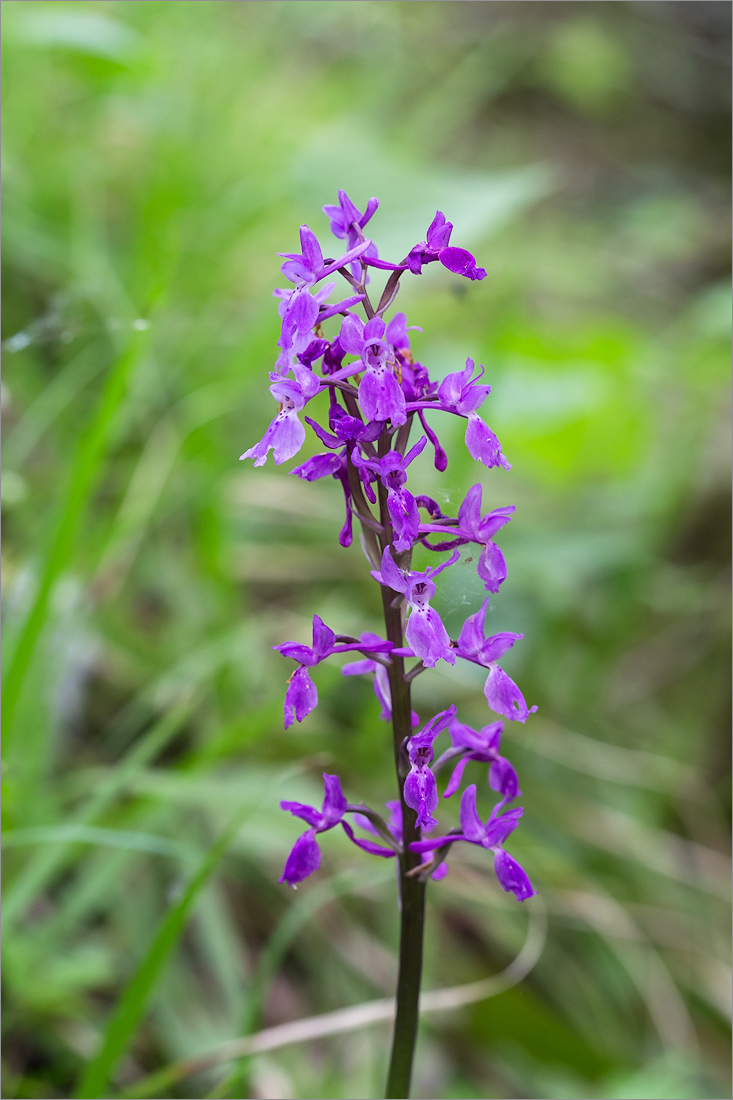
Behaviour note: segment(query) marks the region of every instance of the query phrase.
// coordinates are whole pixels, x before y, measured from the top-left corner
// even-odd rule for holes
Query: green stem
[[[385,1096],[405,1100],[408,1096],[419,1018],[419,1000],[422,966],[425,904],[425,883],[409,875],[410,870],[420,864],[420,856],[410,850],[409,843],[419,838],[415,812],[404,803],[403,790],[408,764],[404,746],[411,733],[411,684],[405,679],[403,658],[393,656],[388,672],[391,692],[394,755],[403,826],[403,853],[399,859],[399,881],[401,908],[399,967],[392,1049]],[[398,602],[399,594],[383,586],[382,595],[387,639],[397,648],[403,647],[402,608]],[[386,490],[380,485],[380,510],[385,544],[390,540],[391,531],[386,503]],[[409,560],[399,563],[409,565]]]

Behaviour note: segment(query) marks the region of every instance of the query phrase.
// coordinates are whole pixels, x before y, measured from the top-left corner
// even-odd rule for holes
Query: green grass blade
[[[72,552],[84,508],[90,498],[96,478],[101,469],[106,444],[112,428],[117,410],[124,397],[128,378],[146,343],[146,333],[135,331],[108,375],[97,414],[81,442],[71,469],[69,486],[41,573],[37,593],[14,649],[5,679],[3,705],[6,753],[13,733],[13,721],[25,678],[46,619],[49,602],[54,585],[67,563]]]
[[[166,837],[131,831],[72,824],[23,828],[9,830],[3,834],[2,840],[3,848],[40,844],[59,844],[78,843],[97,846],[103,846],[180,858],[185,858],[191,854],[188,848]]]
[[[394,869],[380,866],[367,875],[362,871],[348,870],[310,890],[291,905],[275,928],[262,953],[239,1027],[238,1036],[245,1037],[255,1030],[272,980],[300,929],[309,922],[318,910],[338,897],[352,893],[355,889],[383,883],[391,878]],[[189,1075],[193,1071],[189,1059],[169,1065],[137,1082],[123,1091],[121,1095],[127,1100],[138,1100],[161,1094],[177,1081]],[[250,1058],[241,1058],[226,1079],[216,1087],[210,1096],[223,1097],[241,1084],[243,1089]]]
[[[163,919],[141,963],[119,1001],[107,1027],[100,1050],[86,1067],[76,1094],[77,1100],[95,1100],[109,1094],[108,1082],[144,1011],[159,974],[180,936],[190,909],[252,808],[247,806],[237,812],[203,860],[180,898],[171,908]]]
[[[172,740],[189,716],[195,703],[195,696],[185,700],[166,714],[142,737],[133,746],[105,782],[101,783],[76,814],[75,820],[66,824],[73,827],[87,825],[108,807],[136,774]],[[6,928],[15,921],[38,896],[52,877],[66,865],[73,842],[69,840],[65,843],[51,846],[37,853],[14,882],[6,888],[2,913],[2,927]]]

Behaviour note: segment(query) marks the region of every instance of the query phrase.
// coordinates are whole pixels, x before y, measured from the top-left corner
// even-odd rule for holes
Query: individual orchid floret
[[[416,827],[431,830],[437,823],[432,815],[438,804],[438,798],[436,780],[430,766],[434,758],[433,742],[455,717],[456,713],[455,705],[439,713],[418,733],[413,735],[407,742],[407,749],[410,762],[410,770],[405,780],[403,793],[406,804],[417,813]]]
[[[323,212],[330,218],[330,230],[338,239],[347,239],[350,248],[362,239],[359,232],[369,221],[379,206],[379,200],[373,197],[368,200],[364,213],[361,213],[343,190],[338,190],[338,205],[324,205]]]
[[[288,682],[284,707],[284,723],[286,730],[296,720],[300,722],[315,709],[318,703],[318,694],[308,670],[334,654],[356,650],[368,653],[387,654],[393,648],[391,642],[383,640],[374,635],[370,636],[375,641],[367,646],[360,640],[349,642],[340,642],[335,633],[317,616],[313,616],[312,646],[294,642],[288,642],[272,647],[283,655],[298,662],[298,667]]]
[[[306,353],[313,343],[313,329],[319,323],[338,313],[344,313],[364,299],[364,294],[353,295],[336,303],[328,303],[327,300],[335,287],[335,283],[327,283],[316,291],[305,285],[287,289],[277,288],[272,295],[281,300],[277,310],[281,318],[281,334],[278,344],[281,351],[275,366],[279,374],[285,374]]]
[[[340,344],[348,354],[359,355],[360,361],[352,364],[331,375],[332,380],[343,380],[357,373],[365,372],[358,389],[358,402],[366,421],[386,421],[390,419],[395,427],[404,424],[406,419],[405,396],[396,377],[396,363],[392,346],[384,339],[385,323],[380,317],[374,317],[365,324],[356,315],[348,313],[343,322],[339,336]]]
[[[507,469],[512,468],[501,450],[500,442],[476,411],[483,402],[492,388],[487,384],[480,385],[479,380],[483,374],[483,367],[479,368],[479,374],[473,378],[474,362],[469,357],[465,370],[448,375],[440,384],[437,391],[439,403],[435,406],[464,417],[468,420],[465,438],[467,448],[472,457],[489,468],[499,465]],[[431,408],[429,404],[421,408]]]
[[[395,551],[400,552],[409,550],[417,538],[420,518],[415,499],[405,487],[407,466],[422,452],[428,440],[423,436],[404,457],[397,451],[392,450],[379,459],[367,459],[362,457],[355,451],[351,459],[357,467],[370,470],[378,475],[387,492],[387,504],[395,537],[393,544]]]
[[[499,883],[504,891],[514,893],[517,899],[523,901],[533,896],[535,892],[528,877],[518,862],[504,850],[503,844],[516,827],[524,810],[519,807],[501,813],[503,802],[494,807],[487,822],[483,823],[478,815],[476,803],[476,785],[470,785],[463,793],[460,811],[461,832],[448,834],[448,836],[410,843],[410,847],[413,851],[424,854],[450,845],[458,841],[466,841],[494,852],[494,865]]]
[[[487,668],[489,672],[484,688],[484,693],[490,708],[510,720],[524,723],[529,715],[537,710],[536,706],[528,708],[523,696],[518,687],[496,662],[506,652],[524,635],[507,632],[499,633],[488,637],[484,636],[484,625],[488,602],[488,597],[479,611],[469,617],[465,622],[458,640],[457,656]]]
[[[284,801],[280,803],[281,808],[306,821],[310,828],[298,838],[286,862],[280,881],[294,886],[319,868],[321,857],[320,849],[315,839],[317,833],[328,831],[340,823],[347,808],[347,800],[343,794],[338,776],[323,773],[325,795],[321,810],[298,802]]]
[[[497,593],[507,574],[505,561],[500,549],[493,541],[493,535],[510,520],[516,506],[507,506],[493,510],[485,515],[481,516],[481,503],[482,489],[479,483],[469,490],[459,510],[457,524],[431,523],[420,525],[420,534],[438,533],[456,536],[456,541],[434,545],[424,543],[431,549],[446,549],[465,542],[476,542],[482,546],[477,568],[478,574],[484,582],[487,591]]]
[[[442,212],[437,211],[435,217],[428,228],[425,241],[421,242],[412,249],[406,259],[406,265],[413,274],[420,274],[424,265],[437,260],[450,271],[473,280],[481,280],[486,277],[486,270],[478,267],[472,254],[463,248],[450,246],[450,239],[453,227],[451,223],[447,222]]]
[[[451,665],[455,663],[455,651],[451,647],[449,636],[437,612],[429,604],[436,591],[432,578],[457,561],[460,555],[457,549],[450,558],[435,568],[420,572],[414,571],[402,572],[392,558],[391,548],[386,546],[383,553],[380,572],[372,571],[372,575],[380,583],[405,596],[409,606],[410,614],[405,633],[405,639],[415,656],[421,659],[426,667],[434,667],[440,658]]]
[[[455,758],[459,753],[463,754],[456,765],[442,797],[449,798],[459,787],[465,768],[469,761],[477,761],[489,764],[489,786],[503,796],[503,803],[510,802],[521,794],[515,770],[509,761],[500,755],[498,751],[504,722],[498,721],[484,727],[478,731],[454,719],[450,724],[449,729],[453,747],[443,754],[436,766]]]
[[[307,225],[300,226],[301,254],[277,253],[287,259],[281,267],[282,273],[298,287],[310,287],[365,253],[373,242],[369,240],[361,240],[340,257],[325,263],[321,249],[316,237]]]
[[[321,810],[308,805],[290,801],[281,801],[280,808],[303,820],[311,827],[298,838],[286,862],[280,881],[294,887],[320,867],[321,855],[319,846],[315,838],[317,834],[328,831],[340,824],[348,836],[356,845],[372,854],[391,858],[397,854],[399,843],[390,849],[355,836],[350,826],[344,819],[345,812],[353,812],[343,794],[338,776],[323,773],[325,795]]]
[[[268,453],[272,448],[275,464],[280,464],[296,455],[305,441],[305,430],[298,417],[298,413],[320,390],[321,384],[316,376],[307,368],[297,364],[292,369],[296,378],[290,379],[271,373],[272,384],[269,391],[280,403],[280,409],[260,441],[241,455],[240,460],[253,458],[255,467],[262,466],[266,461]]]

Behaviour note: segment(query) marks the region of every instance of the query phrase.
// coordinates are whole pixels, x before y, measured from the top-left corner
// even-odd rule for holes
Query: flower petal
[[[518,900],[522,901],[532,897],[535,893],[528,877],[518,862],[501,848],[495,854],[494,866],[500,885],[505,892],[513,892]]]
[[[298,838],[287,860],[282,874],[279,881],[293,886],[302,881],[320,867],[321,857],[320,849],[315,839],[315,832],[312,828]]]

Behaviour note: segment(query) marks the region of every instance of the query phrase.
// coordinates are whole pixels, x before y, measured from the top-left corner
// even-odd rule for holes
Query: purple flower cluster
[[[344,652],[358,652],[361,658],[342,667],[344,676],[371,674],[383,720],[392,719],[392,686],[399,691],[424,669],[465,660],[488,670],[484,690],[489,709],[506,720],[524,722],[533,710],[498,661],[523,635],[505,632],[486,636],[485,622],[490,596],[467,618],[456,640],[451,639],[435,607],[436,577],[459,560],[461,546],[477,545],[477,572],[488,594],[497,593],[508,572],[495,537],[514,515],[512,504],[482,514],[482,485],[470,487],[454,518],[444,514],[434,500],[406,488],[412,465],[430,443],[435,469],[445,471],[448,458],[428,417],[443,412],[466,420],[465,442],[470,455],[487,468],[511,468],[496,436],[477,412],[491,390],[470,358],[465,367],[435,381],[412,354],[405,313],[384,320],[404,274],[418,275],[433,261],[461,277],[479,281],[487,275],[468,250],[449,244],[453,227],[438,210],[424,237],[399,264],[384,260],[364,230],[378,209],[378,199],[369,199],[363,214],[342,190],[337,204],[324,207],[333,235],[340,241],[338,258],[326,257],[315,235],[307,225],[300,229],[300,253],[283,253],[282,273],[292,286],[274,291],[282,324],[270,390],[279,407],[263,438],[240,456],[262,466],[272,450],[276,465],[295,457],[305,443],[307,423],[325,449],[290,471],[306,482],[330,476],[341,482],[347,516],[338,538],[344,548],[353,542],[353,518],[358,519],[373,578],[387,591],[386,604],[402,607],[403,645],[371,633],[339,636],[314,615],[312,645],[288,641],[273,648],[297,663],[285,693],[284,719],[286,728],[310,715],[319,701],[311,671],[323,661]],[[426,859],[410,872],[439,879],[447,873],[446,855],[459,840],[492,850],[498,883],[522,901],[534,893],[525,872],[503,847],[523,813],[521,807],[507,808],[521,793],[513,767],[498,751],[504,721],[493,720],[479,732],[459,722],[453,705],[402,740],[401,802],[388,802],[389,820],[365,806],[347,804],[337,775],[324,775],[325,798],[321,809],[292,801],[280,804],[308,825],[288,857],[281,880],[294,886],[318,868],[321,857],[316,835],[340,825],[357,847],[385,858],[415,854]],[[420,834],[437,828],[438,774],[447,763],[455,765],[442,797],[448,800],[461,786],[465,768],[472,762],[488,765],[489,788],[501,796],[485,824],[478,815],[475,783],[463,790],[459,828],[427,840]],[[450,555],[433,568],[412,569],[412,552],[417,547]],[[367,289],[370,270],[389,272],[382,295],[375,306]],[[418,839],[403,845],[403,814],[413,810]],[[321,393],[326,405],[320,421],[301,413]],[[338,273],[352,292],[332,303],[336,283],[323,281]],[[444,733],[451,741],[436,762],[433,744]],[[417,663],[396,682],[394,677],[407,658]],[[412,429],[421,431],[418,440],[408,449]],[[356,835],[353,825],[381,841]],[[412,711],[412,730],[421,723]]]

